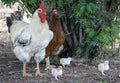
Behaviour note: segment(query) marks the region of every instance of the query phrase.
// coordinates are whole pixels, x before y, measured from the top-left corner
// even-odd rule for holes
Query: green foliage
[[[93,38],[95,36],[95,32],[94,29],[90,28],[86,28],[85,31],[86,35],[87,33],[88,38]]]
[[[104,53],[106,55],[113,55],[114,54],[114,50],[109,48],[105,50]]]
[[[60,63],[58,57],[54,56],[51,56],[50,58],[50,62],[53,64],[59,64]]]
[[[7,6],[10,6],[16,2],[18,0],[0,0],[5,3],[3,4],[7,4]]]
[[[79,53],[79,51],[85,56],[87,54],[88,56],[89,52],[89,51],[92,47],[96,45],[99,46],[111,45],[113,39],[118,38],[120,37],[118,35],[120,31],[119,29],[118,22],[114,20],[115,16],[113,13],[109,12],[103,12],[104,8],[101,10],[102,7],[99,6],[95,3],[89,3],[89,0],[88,2],[78,3],[80,4],[75,4],[72,11],[73,11],[71,18],[74,18],[75,19],[75,23],[80,26],[79,28],[83,29],[84,33],[84,38],[83,43],[80,44],[80,47],[77,47],[78,50],[75,52]],[[88,52],[88,53],[84,53],[84,52]]]
[[[79,55],[83,53],[82,47],[78,46],[75,48],[75,53],[73,54],[81,56]]]
[[[86,6],[87,13],[92,14],[94,14],[96,11],[96,7],[97,9],[96,5],[92,4],[94,3],[90,3],[87,5]]]
[[[96,37],[100,42],[106,45],[109,45],[110,44],[112,40],[111,41],[110,33],[109,33],[111,29],[109,28],[111,27],[104,27],[106,28],[102,28],[102,30],[100,34]]]
[[[68,29],[70,32],[71,33],[75,33],[79,43],[79,36],[78,38],[79,30],[80,29],[82,29],[82,41],[77,47],[73,47],[77,49],[75,50],[78,55],[88,56],[91,48],[96,45],[100,47],[103,47],[107,45],[111,45],[112,41],[117,38],[118,39],[119,39],[119,35],[118,35],[120,31],[119,27],[120,15],[119,9],[118,7],[120,3],[120,0],[113,1],[110,6],[108,3],[110,3],[109,0],[44,0],[44,3],[48,10],[49,11],[53,9],[51,8],[57,7],[59,10],[60,17],[61,19],[65,19],[65,21],[68,27]],[[24,2],[24,6],[28,8],[28,10],[32,13],[37,9],[39,5],[37,0],[21,0]],[[10,5],[16,2],[18,0],[2,0],[4,3]],[[72,22],[74,25],[74,29],[71,25]],[[71,36],[71,39],[73,39],[73,36]],[[72,42],[73,44],[73,41]]]

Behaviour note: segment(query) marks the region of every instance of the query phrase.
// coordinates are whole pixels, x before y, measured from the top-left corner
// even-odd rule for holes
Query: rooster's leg
[[[55,68],[53,67],[57,67],[54,65],[50,65],[50,61],[48,56],[45,60],[46,62],[46,69],[44,70]]]
[[[26,73],[26,63],[23,63],[23,74],[24,78],[26,76],[32,76],[32,74],[30,74]]]
[[[43,76],[43,75],[40,71],[39,63],[37,61],[36,65],[37,64],[35,76]]]

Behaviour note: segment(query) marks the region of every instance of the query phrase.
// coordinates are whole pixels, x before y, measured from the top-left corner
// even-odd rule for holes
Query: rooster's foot
[[[23,73],[23,77],[28,77],[26,76],[31,77],[32,77],[32,74],[27,73]]]
[[[36,67],[36,71],[35,76],[43,76],[45,74],[41,73]]]

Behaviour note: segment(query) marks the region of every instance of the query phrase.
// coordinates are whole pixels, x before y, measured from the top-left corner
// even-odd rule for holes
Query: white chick
[[[109,69],[109,61],[105,61],[104,63],[100,63],[98,66],[98,70],[103,74],[101,75],[105,75],[104,71],[108,71]]]
[[[60,64],[65,68],[66,65],[70,65],[70,64],[72,60],[72,58],[70,57],[66,58],[61,58],[60,60]]]
[[[58,80],[58,76],[62,76],[63,73],[62,66],[57,67],[59,68],[54,68],[51,70],[52,76],[54,76],[56,80]]]

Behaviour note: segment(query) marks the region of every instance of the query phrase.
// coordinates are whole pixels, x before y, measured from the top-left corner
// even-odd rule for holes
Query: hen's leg
[[[55,55],[57,55],[63,50],[64,46],[62,45],[60,46],[58,45],[52,54]],[[57,66],[54,65],[50,65],[50,61],[48,56],[45,60],[46,60],[46,71],[47,69],[51,69]]]
[[[44,70],[55,68],[53,67],[57,67],[54,65],[50,65],[49,55],[46,59],[45,57],[46,65],[46,69]]]
[[[39,63],[37,61],[36,64],[37,67],[35,68],[36,70],[35,76],[43,76],[43,75],[40,71]]]
[[[30,74],[26,73],[26,63],[23,63],[23,74],[24,78],[26,76],[32,76],[32,74]]]

